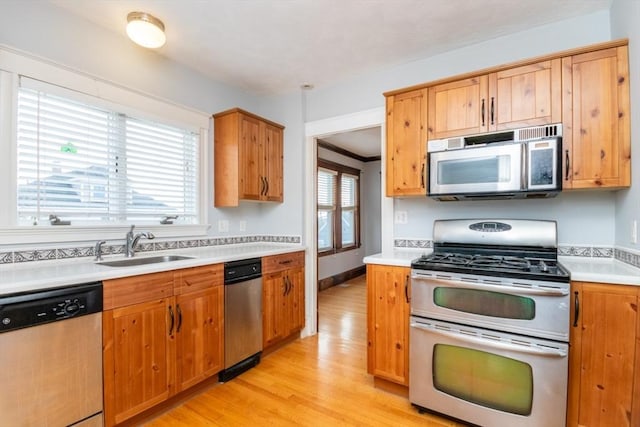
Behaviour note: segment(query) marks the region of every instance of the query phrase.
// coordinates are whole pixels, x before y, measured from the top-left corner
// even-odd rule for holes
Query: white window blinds
[[[47,221],[51,214],[76,224],[99,222],[117,223],[146,220],[155,222],[165,215],[179,215],[181,223],[198,224],[198,160],[199,133],[138,118],[102,106],[79,101],[32,88],[20,87],[18,91],[17,130],[17,209],[19,224],[31,224]]]

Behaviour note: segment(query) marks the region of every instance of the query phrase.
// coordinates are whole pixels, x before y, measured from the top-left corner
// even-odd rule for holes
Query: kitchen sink
[[[163,263],[183,260],[196,258],[191,256],[171,255],[163,255],[165,256],[160,256],[137,258],[129,258],[117,260],[109,261],[98,262],[97,264],[102,265],[113,267],[123,267],[144,265],[148,264]]]

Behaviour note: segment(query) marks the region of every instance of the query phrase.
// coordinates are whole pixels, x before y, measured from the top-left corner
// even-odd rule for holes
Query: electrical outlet
[[[229,221],[227,220],[219,220],[218,223],[218,231],[221,232],[228,232],[229,230]]]
[[[242,232],[246,231],[247,222],[245,220],[241,220],[239,223],[239,231]]]
[[[631,239],[631,243],[636,244],[637,242],[637,220],[633,220],[632,222]]]
[[[408,215],[407,211],[396,211],[394,215],[394,222],[397,224],[407,224],[408,220]]]

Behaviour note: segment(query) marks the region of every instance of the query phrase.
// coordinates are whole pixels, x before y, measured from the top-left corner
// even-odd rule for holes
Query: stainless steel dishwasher
[[[260,257],[246,260],[229,262],[224,265],[225,304],[224,313],[225,352],[224,368],[219,374],[219,381],[225,382],[253,367],[259,363],[262,349],[262,284],[261,261]]]
[[[103,426],[102,341],[102,282],[82,285],[0,296],[0,383],[3,389],[0,401],[0,425],[15,426],[40,426],[55,427],[72,425],[76,427]]]

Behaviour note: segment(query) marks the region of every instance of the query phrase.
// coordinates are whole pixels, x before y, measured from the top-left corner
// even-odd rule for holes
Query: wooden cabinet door
[[[104,367],[105,399],[105,421],[107,425],[117,424],[165,400],[172,394],[172,371],[175,349],[170,329],[175,320],[171,321],[171,312],[175,317],[175,306],[171,297],[109,310],[103,313]]]
[[[634,380],[637,375],[634,369],[636,362],[636,343],[638,323],[638,288],[631,286],[622,286],[575,282],[572,285],[573,304],[577,299],[578,307],[573,306],[573,315],[570,342],[570,362],[568,426],[609,426],[614,427],[637,426],[640,419],[636,413],[632,413],[632,407],[637,412],[638,408],[633,405]]]
[[[613,188],[630,186],[630,141],[629,78],[627,45],[563,58],[562,76],[563,80],[563,144],[564,188]]]
[[[283,129],[267,124],[264,125],[264,131],[263,135],[264,139],[263,168],[262,177],[264,180],[264,190],[262,194],[262,198],[267,201],[283,202]]]
[[[305,320],[304,315],[305,311],[304,302],[305,293],[304,286],[304,268],[298,268],[285,271],[285,279],[288,285],[288,290],[286,291],[286,307],[285,312],[287,317],[285,321],[286,336],[299,331],[304,327]]]
[[[175,338],[176,336],[176,391],[182,391],[215,374],[223,368],[224,347],[224,286],[214,286],[207,289],[176,296],[176,310],[177,320]]]
[[[470,135],[485,132],[489,129],[489,121],[488,78],[487,74],[430,87],[428,91],[428,140]]]
[[[283,272],[278,272],[269,274],[263,275],[263,347],[266,348],[285,337],[285,310],[286,308],[285,295],[287,287],[284,278]]]
[[[240,114],[239,123],[240,128],[239,155],[239,165],[240,173],[239,175],[240,183],[239,187],[241,199],[256,200],[260,200],[264,188],[261,178],[261,174],[263,162],[262,151],[263,139],[261,135],[261,122],[256,118]]]
[[[375,265],[369,264],[367,268],[367,297],[368,307],[367,312],[368,358],[368,372],[375,376],[404,385],[408,385],[409,377],[409,315],[408,290],[410,274],[410,269],[406,267]]]
[[[426,196],[427,167],[426,162],[426,134],[427,112],[427,90],[423,89],[390,96],[386,98],[386,124],[387,128],[386,155],[386,196],[407,196],[411,195]]]
[[[489,98],[488,103],[489,131],[542,125],[561,122],[561,102],[562,94],[561,63],[560,58],[524,66],[516,67],[494,73],[489,75]]]

